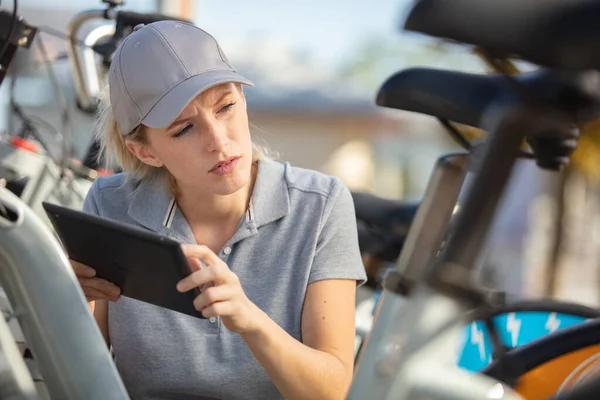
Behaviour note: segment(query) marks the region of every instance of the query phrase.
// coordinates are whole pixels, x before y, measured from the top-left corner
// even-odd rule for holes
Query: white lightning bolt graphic
[[[514,348],[517,344],[518,337],[520,332],[521,322],[521,321],[515,318],[515,314],[514,313],[510,313],[508,314],[507,323],[507,331],[511,333],[512,341],[512,345]]]
[[[560,327],[561,321],[556,318],[556,312],[555,314],[554,312],[550,314],[545,326],[546,329],[551,333],[555,331]]]
[[[485,360],[485,348],[484,337],[482,332],[477,326],[476,322],[471,323],[471,343],[477,345],[479,350],[481,361]]]

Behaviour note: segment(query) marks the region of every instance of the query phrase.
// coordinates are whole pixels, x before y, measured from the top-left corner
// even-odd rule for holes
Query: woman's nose
[[[229,141],[226,129],[221,125],[217,123],[211,123],[209,129],[209,135],[210,139],[207,150],[210,152],[219,152],[223,150],[227,145]]]

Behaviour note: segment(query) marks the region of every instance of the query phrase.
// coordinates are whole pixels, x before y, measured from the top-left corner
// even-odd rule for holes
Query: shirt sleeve
[[[338,178],[335,178],[324,209],[321,221],[321,231],[317,241],[314,259],[309,278],[309,284],[316,281],[330,279],[349,279],[356,280],[359,287],[368,280],[359,249],[357,225],[354,204],[350,191]]]

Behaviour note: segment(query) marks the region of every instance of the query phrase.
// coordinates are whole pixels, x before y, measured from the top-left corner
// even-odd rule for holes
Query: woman
[[[270,160],[252,148],[242,85],[253,85],[233,69],[214,38],[197,27],[174,21],[164,21],[137,27],[117,50],[108,75],[109,98],[104,100],[98,134],[104,156],[114,159],[124,172],[95,180],[83,207],[88,212],[139,226],[179,239],[194,272],[180,282],[177,289],[183,292],[199,287],[204,288],[193,304],[207,319],[194,318],[121,296],[117,287],[94,276],[93,269],[73,262],[89,304],[108,344],[112,346],[119,371],[133,399],[276,399],[344,399],[353,374],[355,286],[364,282],[365,274],[359,253],[353,205],[349,191],[338,179]]]

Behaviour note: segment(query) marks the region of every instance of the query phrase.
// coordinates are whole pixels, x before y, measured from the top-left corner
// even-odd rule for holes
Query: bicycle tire
[[[531,400],[541,400],[560,393],[571,387],[585,376],[600,374],[600,317],[583,323],[562,329],[524,345],[513,349],[506,353],[504,357],[493,362],[481,371],[481,373],[509,385],[526,399]]]

